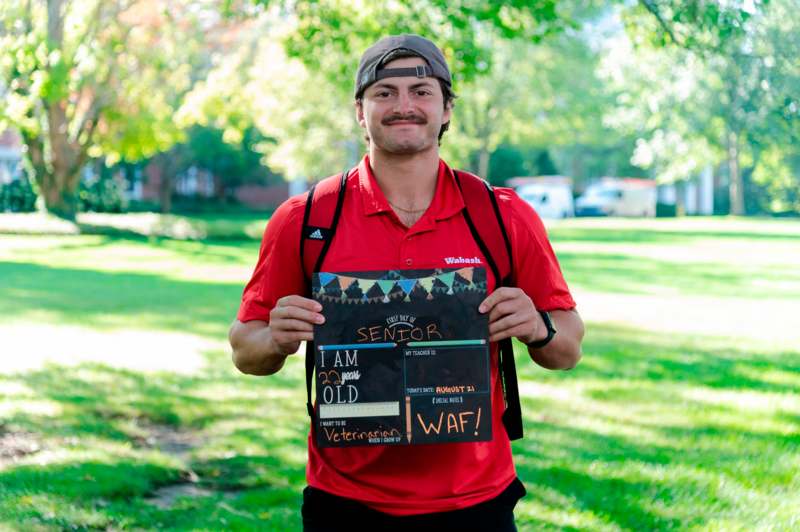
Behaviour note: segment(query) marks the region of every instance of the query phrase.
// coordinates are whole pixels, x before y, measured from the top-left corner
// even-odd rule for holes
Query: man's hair
[[[442,80],[436,77],[442,92],[444,109],[446,110],[448,106],[452,107],[457,97],[450,87]],[[383,61],[383,65],[397,59],[412,57],[421,57],[409,50],[399,49],[390,52]],[[450,120],[441,126],[438,136],[438,142],[441,146],[441,140],[445,132],[450,128]],[[370,140],[368,134],[365,132],[365,141],[369,144]],[[362,105],[363,95],[355,100]]]

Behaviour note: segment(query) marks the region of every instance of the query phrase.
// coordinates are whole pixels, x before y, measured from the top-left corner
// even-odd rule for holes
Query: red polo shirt
[[[492,404],[493,414],[492,441],[486,442],[422,445],[337,448],[318,448],[312,430],[308,440],[307,482],[311,486],[341,496],[357,500],[377,510],[396,515],[406,515],[453,510],[477,504],[499,495],[516,477],[510,443],[502,423],[504,404],[497,363],[497,343],[492,343],[491,350]],[[371,172],[369,160],[366,156],[359,165],[357,175],[351,175],[337,231],[324,261],[322,271],[352,271],[450,268],[473,263],[476,257],[487,270],[490,293],[494,288],[495,280],[461,213],[465,204],[449,167],[441,160],[434,199],[422,217],[411,229],[404,227],[391,208]],[[275,212],[266,228],[254,274],[245,289],[238,317],[240,321],[258,320],[269,321],[269,313],[280,297],[292,294],[308,294],[299,254],[300,233],[307,193],[289,199]],[[541,310],[570,309],[575,307],[538,214],[510,189],[500,188],[497,194],[501,211],[512,245],[515,272],[518,284]]]

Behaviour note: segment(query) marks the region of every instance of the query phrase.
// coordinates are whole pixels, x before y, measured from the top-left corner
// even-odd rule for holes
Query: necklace
[[[391,206],[397,209],[406,213],[413,214],[423,212],[428,209],[427,205],[425,208],[410,210],[412,209],[406,209],[397,205],[393,203],[387,199],[387,202],[389,202]]]

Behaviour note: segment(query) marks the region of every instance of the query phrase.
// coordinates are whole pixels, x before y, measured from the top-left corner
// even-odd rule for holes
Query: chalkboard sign
[[[478,266],[454,269],[380,271],[314,274],[312,281],[313,297],[322,304],[326,322],[315,327],[316,436],[319,447],[426,444],[450,442],[489,441],[491,437],[490,375],[487,316],[478,313],[477,308],[486,295],[486,271]]]

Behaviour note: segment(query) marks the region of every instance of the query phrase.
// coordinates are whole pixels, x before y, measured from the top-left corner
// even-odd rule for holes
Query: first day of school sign
[[[326,322],[314,328],[315,345],[316,437],[319,447],[421,444],[484,441],[491,440],[491,415],[488,317],[477,312],[477,308],[486,295],[486,271],[478,266],[454,269],[376,271],[339,273],[319,272],[312,277],[312,297],[322,304]]]

